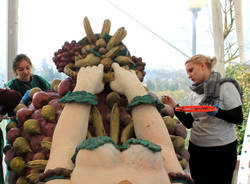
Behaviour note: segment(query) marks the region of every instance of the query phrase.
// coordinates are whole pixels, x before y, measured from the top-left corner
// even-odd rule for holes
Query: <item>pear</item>
[[[16,157],[14,157],[10,162],[10,167],[13,171],[17,173],[21,173],[26,166],[25,167],[25,162],[22,157],[18,156]]]
[[[14,151],[17,155],[23,154],[29,152],[31,152],[31,150],[30,146],[28,142],[25,138],[21,137],[17,137],[13,143],[13,147]]]
[[[35,87],[31,89],[29,95],[30,98],[32,99],[35,93],[41,91],[42,91],[39,87]]]
[[[44,119],[49,121],[54,122],[56,121],[56,110],[54,106],[50,105],[46,105],[42,107],[41,114]]]
[[[170,134],[173,134],[175,129],[176,122],[175,119],[171,118],[173,117],[168,116],[164,116],[163,119],[166,126]]]
[[[51,89],[56,92],[58,92],[58,85],[60,84],[61,80],[59,79],[54,79],[51,83]]]
[[[29,119],[25,121],[23,127],[25,132],[29,134],[29,135],[40,134],[41,132],[40,128],[40,124],[38,120],[33,119]]]
[[[177,136],[171,135],[171,139],[173,143],[174,147],[174,148],[177,153],[183,149],[185,145],[185,139],[183,137],[179,136]]]

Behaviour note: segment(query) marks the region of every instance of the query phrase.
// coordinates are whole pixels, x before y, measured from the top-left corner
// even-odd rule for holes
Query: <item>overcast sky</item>
[[[192,48],[192,14],[188,9],[186,0],[149,0],[145,1],[137,0],[78,0],[45,0],[41,1],[25,0],[19,0],[19,28],[18,53],[25,53],[30,56],[33,62],[40,62],[44,58],[52,61],[53,53],[59,49],[65,41],[79,40],[86,36],[83,26],[83,18],[87,16],[95,33],[100,33],[104,19],[109,19],[111,22],[111,35],[113,35],[118,28],[125,27],[127,31],[127,35],[124,42],[132,55],[143,58],[147,68],[182,68],[187,57],[184,55],[191,56]],[[211,19],[210,0],[207,5],[198,13],[197,26],[197,53],[200,53],[213,56],[214,55],[211,31]],[[243,0],[243,7],[250,7],[249,0]]]
[[[152,68],[167,67],[171,66],[176,67],[183,67],[184,62],[187,57],[184,55],[191,56],[192,22],[192,15],[188,8],[185,0],[171,1],[173,0],[158,0],[150,1],[128,0],[124,1],[120,0],[94,0],[88,1],[76,0],[68,1],[58,0],[48,1],[50,0],[36,1],[27,0],[19,2],[19,21],[20,32],[19,43],[20,52],[24,52],[30,55],[34,61],[45,56],[52,58],[53,53],[63,45],[64,41],[79,40],[85,37],[83,25],[83,18],[87,16],[95,33],[100,33],[104,19],[109,19],[111,22],[111,34],[114,34],[117,29],[124,26],[127,31],[127,36],[124,40],[125,45],[127,46],[131,54],[143,58],[143,61],[147,63],[147,68]],[[197,21],[197,41],[199,45],[196,52],[201,52],[209,55],[213,55],[212,42],[212,37],[209,32],[209,24],[205,23],[209,21],[207,14],[206,7],[199,14]],[[180,50],[180,52],[169,45],[169,43]]]

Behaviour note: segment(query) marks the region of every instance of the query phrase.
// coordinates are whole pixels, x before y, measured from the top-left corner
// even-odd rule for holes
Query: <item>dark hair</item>
[[[24,60],[27,61],[32,67],[32,64],[30,58],[24,54],[20,54],[16,56],[13,62],[12,68],[14,72],[14,74],[17,69],[20,62]]]

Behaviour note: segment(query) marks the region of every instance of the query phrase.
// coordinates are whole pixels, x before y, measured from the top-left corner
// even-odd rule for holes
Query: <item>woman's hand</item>
[[[112,65],[115,75],[115,80],[110,83],[110,86],[112,90],[116,91],[121,94],[124,94],[127,98],[129,102],[136,96],[142,96],[148,93],[146,91],[145,89],[139,80],[134,70],[126,70],[123,68],[118,65],[120,64],[114,63]]]
[[[172,107],[173,108],[175,108],[177,104],[175,102],[171,97],[167,95],[163,95],[161,98],[162,103],[166,104]]]
[[[103,65],[101,64],[97,65],[99,66],[95,66],[89,67],[91,66],[85,67],[81,67],[78,73],[77,78],[76,87],[75,85],[74,91],[84,91],[82,90],[95,94],[99,93],[104,90],[103,75]]]

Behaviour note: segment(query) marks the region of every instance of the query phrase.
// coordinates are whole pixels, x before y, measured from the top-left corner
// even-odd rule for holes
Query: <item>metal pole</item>
[[[192,23],[193,27],[192,34],[192,55],[195,55],[196,53],[196,22],[198,15],[198,11],[202,10],[199,8],[192,8],[190,9],[191,11],[193,16],[192,17]]]
[[[12,62],[17,53],[18,32],[18,0],[9,0],[8,3],[8,43],[7,68],[8,73],[7,78],[7,80],[10,80],[12,78],[13,78],[12,66]]]

